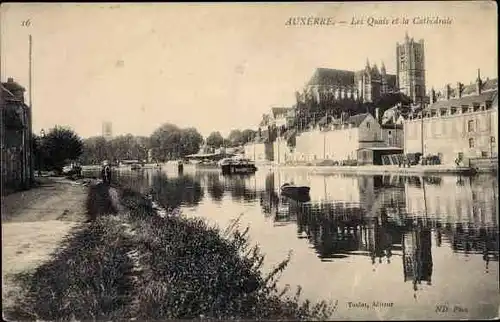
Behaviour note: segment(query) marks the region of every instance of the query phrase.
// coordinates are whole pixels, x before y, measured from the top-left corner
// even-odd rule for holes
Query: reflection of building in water
[[[418,223],[415,228],[408,232],[404,233],[402,241],[403,255],[403,261],[404,281],[412,281],[414,291],[417,291],[417,284],[421,284],[422,281],[426,281],[427,285],[431,285],[431,281],[433,266],[431,248],[431,230]]]
[[[395,211],[405,208],[404,184],[399,177],[391,176],[351,176],[347,175],[341,176],[337,175],[331,176],[311,175],[305,183],[303,179],[287,178],[289,181],[293,181],[298,184],[305,184],[311,187],[310,195],[312,202],[320,205],[333,203],[338,204],[343,204],[344,208],[354,207],[354,206],[362,208],[370,216],[378,215],[381,208],[388,208],[387,211]],[[275,186],[280,186],[278,181]]]
[[[342,203],[332,203],[328,204],[318,204],[304,205],[297,214],[297,227],[299,236],[306,234],[317,252],[320,258],[337,258],[356,255],[369,256],[374,265],[377,257],[379,263],[382,263],[382,258],[386,258],[385,262],[390,263],[391,257],[400,249],[401,233],[394,223],[388,221],[388,217],[383,210],[381,217],[369,218],[364,215],[365,211],[359,207],[346,205]]]
[[[471,222],[477,225],[490,225],[497,226],[497,201],[498,196],[497,179],[492,176],[482,176],[475,179],[465,177],[463,178],[458,178],[454,176],[442,176],[439,185],[433,184],[423,178],[412,178],[417,180],[420,184],[407,184],[405,189],[407,212],[411,214],[426,214],[431,218],[438,219],[443,222]]]
[[[297,208],[297,227],[299,235],[307,234],[309,240],[313,245],[320,258],[336,258],[345,256],[348,252],[358,250],[359,246],[359,237],[361,229],[363,213],[359,207],[346,206],[342,203],[336,204],[305,204],[303,207]]]

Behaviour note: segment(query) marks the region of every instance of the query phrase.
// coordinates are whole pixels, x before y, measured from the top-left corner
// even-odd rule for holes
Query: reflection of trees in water
[[[221,201],[223,197],[225,191],[224,186],[221,182],[219,173],[208,173],[206,174],[207,182],[207,189],[211,197],[214,201]]]
[[[121,185],[127,187],[145,194],[151,194],[154,200],[158,202],[163,206],[167,208],[175,208],[181,205],[193,206],[198,204],[203,197],[203,191],[200,184],[192,176],[186,175],[170,178],[163,172],[152,172],[146,171],[140,174],[134,173],[116,173],[115,180]]]
[[[224,176],[224,185],[225,189],[230,191],[232,199],[236,201],[241,200],[248,201],[252,201],[257,199],[257,193],[255,189],[255,182],[252,180],[255,180],[254,176],[244,175],[234,175],[230,176]]]
[[[169,179],[163,172],[159,172],[153,176],[152,180],[151,193],[154,199],[164,206],[174,208],[183,205],[193,206],[198,204],[203,198],[203,191],[200,183],[191,176],[185,175]]]

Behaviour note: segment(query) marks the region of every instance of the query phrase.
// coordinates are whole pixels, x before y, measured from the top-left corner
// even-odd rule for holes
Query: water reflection
[[[180,206],[196,207],[201,201],[215,204],[231,213],[236,204],[251,208],[273,223],[273,236],[281,234],[280,227],[291,228],[303,244],[313,249],[320,265],[358,265],[363,262],[376,272],[394,272],[389,267],[396,267],[404,284],[405,292],[412,292],[415,299],[419,290],[436,287],[433,283],[437,275],[444,285],[443,280],[467,279],[468,276],[447,276],[455,274],[437,266],[436,262],[454,262],[436,255],[444,253],[438,250],[445,248],[461,261],[466,262],[472,258],[483,263],[481,274],[489,274],[492,262],[498,262],[499,252],[499,240],[497,214],[498,182],[496,177],[485,175],[470,177],[445,176],[435,177],[395,176],[315,175],[306,171],[293,171],[259,172],[251,176],[224,177],[217,172],[197,172],[192,174],[174,175],[152,171],[141,174],[116,174],[116,178],[122,183],[153,195],[155,199],[172,208]],[[311,186],[311,199],[308,203],[294,200],[279,195],[279,187],[285,182]],[[286,249],[289,245],[286,240],[276,238],[276,242]]]

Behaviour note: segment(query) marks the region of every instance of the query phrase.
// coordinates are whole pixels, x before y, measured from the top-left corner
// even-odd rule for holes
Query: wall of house
[[[442,164],[453,164],[459,153],[463,153],[465,159],[483,157],[497,156],[498,129],[497,108],[490,110],[451,115],[426,118],[423,119],[423,129],[424,155],[441,155]],[[415,120],[409,120],[404,123],[404,145],[405,153],[411,153],[422,152],[422,138],[421,134],[422,120],[418,119]],[[472,126],[469,128],[469,121]]]
[[[382,131],[382,139],[384,142],[386,146],[404,148],[404,133],[403,129],[392,129],[384,128],[380,131]]]
[[[381,127],[372,116],[368,116],[358,127],[353,127],[346,125],[339,129],[334,129],[322,131],[317,129],[299,134],[296,139],[295,158],[300,161],[329,160],[340,161],[357,159],[357,149],[362,148],[387,146],[383,139],[383,135]]]
[[[278,137],[274,143],[273,141],[273,159],[274,163],[279,164],[283,164],[290,161],[294,160],[293,149],[287,145],[287,140],[281,137]]]
[[[365,118],[358,128],[359,130],[359,140],[365,142],[369,142],[378,141],[382,140],[382,130],[380,125],[375,119],[375,118],[370,115],[369,116]]]
[[[359,147],[359,141],[358,129],[346,127],[347,128],[342,129],[326,131],[315,130],[301,133],[296,137],[295,158],[299,161],[330,160],[342,161],[343,160],[356,159],[356,151]]]
[[[244,147],[244,151],[245,157],[251,160],[256,161],[272,161],[274,157],[273,152],[273,147],[272,143],[250,142],[252,143],[247,143]]]
[[[16,190],[21,188],[30,187],[32,166],[30,163],[31,144],[29,144],[29,131],[28,126],[30,116],[26,107],[16,102],[5,102],[6,105],[1,108],[15,109],[21,121],[24,128],[11,128],[8,123],[6,125],[2,116],[1,130],[3,138],[2,142],[1,175],[4,191]]]

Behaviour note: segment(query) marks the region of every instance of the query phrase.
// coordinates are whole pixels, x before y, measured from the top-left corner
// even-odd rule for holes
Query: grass
[[[54,255],[52,260],[37,269],[34,274],[19,276],[27,291],[26,297],[16,308],[17,317],[42,320],[101,319],[113,320],[118,319],[197,319],[201,318],[224,319],[323,320],[332,313],[332,305],[325,302],[314,303],[300,300],[300,287],[294,297],[287,294],[287,289],[279,290],[277,283],[280,275],[289,262],[289,257],[275,267],[270,273],[264,274],[262,268],[264,257],[257,246],[250,246],[248,242],[248,229],[241,231],[237,220],[224,231],[209,225],[204,220],[170,216],[162,218],[154,214],[151,203],[140,194],[124,188],[120,193],[120,200],[126,211],[117,215],[112,214],[106,202],[101,202],[101,206],[92,204],[90,197],[88,204],[90,217],[94,219],[88,226],[74,233]],[[90,187],[89,196],[102,193],[102,187]],[[127,254],[132,251],[139,255],[133,258]],[[129,232],[122,223],[131,227]]]

